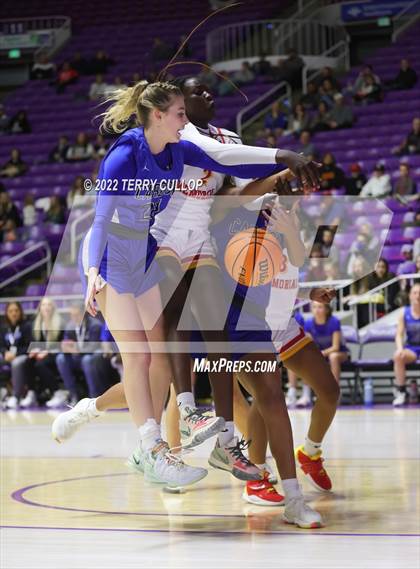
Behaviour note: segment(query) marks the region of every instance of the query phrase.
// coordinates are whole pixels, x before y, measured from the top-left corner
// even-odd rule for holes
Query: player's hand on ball
[[[295,200],[289,212],[284,208],[283,208],[278,197],[271,208],[271,213],[269,214],[265,211],[261,212],[268,222],[267,230],[271,231],[283,233],[287,235],[295,234],[299,229],[298,219],[296,213],[296,209],[299,204],[299,199]]]
[[[335,289],[331,288],[315,288],[310,291],[309,296],[311,300],[325,304],[329,304],[335,297],[336,293]]]

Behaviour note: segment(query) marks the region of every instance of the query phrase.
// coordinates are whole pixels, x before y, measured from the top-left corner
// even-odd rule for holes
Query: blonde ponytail
[[[146,127],[148,126],[150,112],[155,108],[165,113],[172,102],[173,96],[182,96],[181,90],[176,86],[170,83],[162,82],[149,83],[144,80],[131,87],[117,90],[113,94],[105,103],[113,102],[106,112],[98,116],[103,117],[100,129],[103,132],[109,132],[120,133],[126,131],[131,119],[134,115],[136,119],[136,126],[142,125]]]

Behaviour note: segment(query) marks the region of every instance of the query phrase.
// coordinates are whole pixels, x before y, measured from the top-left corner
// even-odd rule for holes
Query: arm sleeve
[[[331,334],[338,331],[339,333],[341,330],[341,326],[340,322],[337,318],[333,317],[330,320],[330,330]]]
[[[123,179],[134,179],[136,176],[136,166],[131,144],[127,142],[128,143],[117,146],[107,158],[102,171],[101,180],[118,180],[118,186],[117,191],[108,191],[105,189],[99,192],[97,196],[96,210],[91,232],[88,251],[89,267],[99,267],[106,245],[109,225],[117,205],[124,199],[130,199],[130,193],[123,199]]]
[[[199,147],[189,141],[183,140],[180,141],[184,154],[184,163],[204,169],[220,172],[225,174],[242,178],[255,178],[266,177],[281,169],[276,165],[276,149],[272,149],[233,144],[223,144],[216,141],[202,137],[206,139],[201,142]]]

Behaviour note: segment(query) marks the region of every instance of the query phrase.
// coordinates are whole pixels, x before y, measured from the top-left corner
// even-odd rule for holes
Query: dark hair
[[[24,318],[24,313],[23,308],[20,302],[16,301],[11,301],[7,303],[5,309],[5,319],[8,324],[11,325],[11,323],[7,315],[7,312],[10,306],[14,305],[18,307],[20,313],[20,317],[19,321],[22,321]]]

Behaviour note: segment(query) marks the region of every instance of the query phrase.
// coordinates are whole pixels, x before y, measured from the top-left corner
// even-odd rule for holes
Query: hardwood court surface
[[[164,494],[161,487],[145,483],[141,475],[131,472],[125,465],[125,459],[137,442],[127,412],[113,412],[86,426],[69,442],[59,445],[50,438],[50,425],[55,415],[52,411],[1,412],[1,502],[0,569],[158,568],[221,567],[237,568],[266,567],[339,569],[343,568],[418,569],[420,561],[419,447],[419,408],[340,409],[324,446],[327,469],[333,481],[334,492],[327,495],[318,493],[300,476],[306,497],[323,515],[327,527],[317,530],[302,530],[282,523],[281,508],[264,508],[247,504],[241,499],[242,485],[226,473],[209,468],[209,476],[183,495]],[[302,442],[309,417],[308,410],[291,411],[296,444]],[[184,458],[192,464],[204,465],[213,443],[209,441]]]

